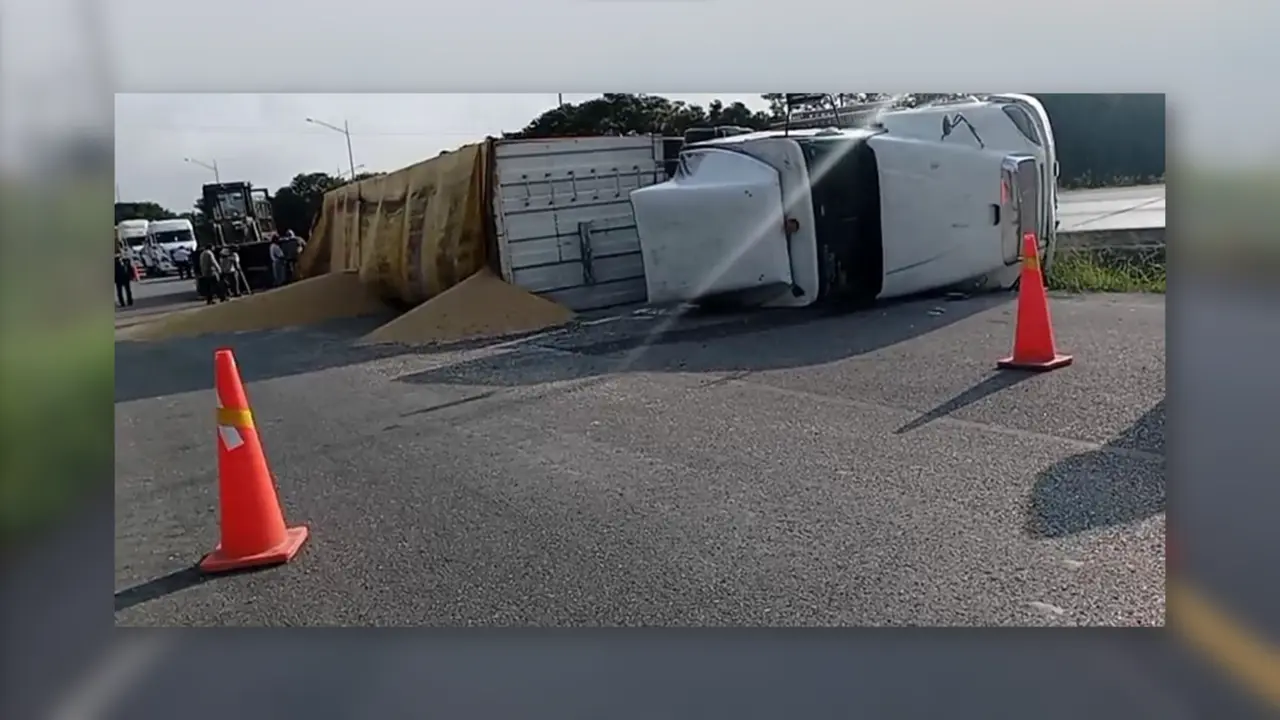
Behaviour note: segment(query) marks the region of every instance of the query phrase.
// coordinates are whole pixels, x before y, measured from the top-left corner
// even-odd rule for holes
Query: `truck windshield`
[[[182,229],[183,230],[162,231],[154,233],[155,241],[160,244],[183,243],[194,242],[195,238],[190,230]]]
[[[135,249],[140,248],[144,245],[146,237],[142,236],[136,236],[134,237],[126,238],[125,240],[130,247]]]

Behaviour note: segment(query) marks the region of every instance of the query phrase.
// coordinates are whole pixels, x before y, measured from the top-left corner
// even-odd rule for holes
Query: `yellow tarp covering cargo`
[[[349,270],[358,271],[359,279],[387,299],[415,306],[445,291],[486,266],[490,216],[492,140],[463,147],[397,171],[334,189],[324,196],[321,212],[298,264],[302,278]]]

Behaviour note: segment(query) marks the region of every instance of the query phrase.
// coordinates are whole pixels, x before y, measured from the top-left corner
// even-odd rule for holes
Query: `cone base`
[[[1033,361],[1019,360],[1013,357],[1004,358],[997,362],[997,367],[1001,369],[1010,369],[1043,372],[1049,371],[1070,365],[1073,361],[1073,356],[1059,354],[1046,361]]]
[[[297,554],[308,537],[309,531],[306,526],[287,528],[285,541],[277,546],[256,554],[238,557],[232,557],[224,553],[220,545],[202,560],[199,567],[202,572],[212,574],[287,563]]]

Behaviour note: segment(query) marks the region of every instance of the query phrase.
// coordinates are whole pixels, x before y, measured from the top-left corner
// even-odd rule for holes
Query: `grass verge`
[[[94,320],[52,331],[32,329],[20,340],[13,338],[0,350],[0,373],[7,383],[0,396],[0,428],[6,440],[0,477],[0,547],[5,547],[57,520],[101,478],[112,461],[113,443],[109,405],[114,377],[114,349],[101,322]]]
[[[1072,248],[1059,250],[1045,282],[1050,290],[1076,293],[1099,292],[1131,293],[1139,292],[1164,294],[1166,287],[1165,249],[1161,248]]]
[[[0,551],[50,530],[107,479],[113,452],[112,412],[114,349],[107,323],[111,304],[106,237],[111,228],[109,167],[105,173],[81,173],[74,178],[31,179],[10,176],[0,179],[0,235],[4,240],[4,262],[0,266],[0,417],[4,445],[0,457]]]

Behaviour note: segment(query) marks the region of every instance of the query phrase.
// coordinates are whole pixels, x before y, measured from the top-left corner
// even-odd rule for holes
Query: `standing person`
[[[297,276],[297,272],[301,257],[307,245],[306,241],[300,236],[295,236],[296,240],[296,256],[294,264],[294,275]]]
[[[219,264],[211,246],[206,246],[199,254],[199,277],[197,281],[201,288],[200,292],[208,305],[213,305],[215,296],[220,300],[226,301],[226,292],[221,281]]]
[[[218,269],[220,274],[221,282],[227,296],[231,297],[235,297],[239,296],[239,289],[234,266],[230,249],[225,247],[220,250],[219,267]]]
[[[178,247],[173,251],[172,256],[175,265],[178,271],[180,279],[185,279],[193,276],[190,251],[184,247]]]
[[[134,279],[134,270],[131,260],[120,254],[116,254],[114,260],[114,276],[117,300],[119,307],[133,306],[134,302],[131,285]]]
[[[269,249],[271,264],[273,284],[274,287],[279,287],[283,285],[285,281],[285,257],[284,252],[277,237],[272,237]]]
[[[231,254],[234,274],[239,287],[243,289],[243,294],[252,294],[253,292],[251,287],[244,272],[240,257],[237,250],[232,250]]]
[[[281,245],[284,253],[286,282],[293,282],[296,278],[297,262],[300,251],[299,240],[292,229],[288,229]]]
[[[238,297],[244,294],[249,294],[250,289],[242,269],[238,252],[230,248],[223,248],[221,266],[224,282],[231,296]]]

